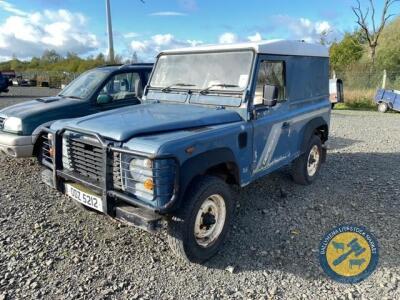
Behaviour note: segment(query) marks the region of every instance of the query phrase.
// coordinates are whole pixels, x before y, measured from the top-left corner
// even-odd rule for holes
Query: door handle
[[[289,122],[285,122],[282,124],[282,128],[285,129],[289,128],[290,127],[290,123]]]

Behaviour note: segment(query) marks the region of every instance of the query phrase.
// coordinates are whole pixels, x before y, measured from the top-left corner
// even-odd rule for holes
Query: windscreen
[[[243,91],[248,85],[254,54],[252,51],[238,51],[236,52],[200,53],[172,54],[162,55],[157,62],[150,86],[154,88],[169,88],[199,90],[209,89],[214,90]]]
[[[103,70],[97,69],[86,72],[70,83],[66,88],[61,91],[60,96],[73,98],[80,99],[84,99],[90,95],[93,91],[99,87],[99,86],[107,76],[109,73]]]

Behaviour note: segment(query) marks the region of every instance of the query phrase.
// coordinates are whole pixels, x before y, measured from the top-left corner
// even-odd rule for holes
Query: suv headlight
[[[3,127],[3,130],[6,131],[14,133],[22,133],[22,123],[21,119],[14,117],[9,117],[5,119]]]
[[[166,158],[160,159],[150,159],[145,157],[121,153],[123,154],[114,155],[114,167],[117,172],[113,171],[114,188],[135,196],[138,200],[156,207],[157,206],[163,206],[171,200],[175,191],[175,182],[177,170],[177,166],[175,160]]]
[[[137,182],[142,183],[143,183],[143,186],[148,192],[152,192],[154,188],[153,178],[152,161],[149,159],[134,158],[130,160],[129,165],[129,171],[132,179]]]

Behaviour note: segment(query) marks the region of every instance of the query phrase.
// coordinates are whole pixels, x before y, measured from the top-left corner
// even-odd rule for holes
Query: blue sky
[[[166,48],[181,47],[206,43],[224,43],[275,38],[318,40],[321,31],[329,30],[331,39],[338,39],[346,31],[352,30],[355,26],[354,18],[350,7],[356,2],[352,0],[310,0],[306,1],[294,0],[271,1],[267,0],[232,1],[214,0],[146,0],[144,5],[140,0],[111,0],[116,51],[125,57],[130,57],[134,51],[143,59],[150,61],[157,51]],[[23,59],[38,55],[46,48],[53,48],[62,53],[73,51],[83,56],[100,52],[106,53],[105,0],[0,0],[0,59],[5,59],[13,55]]]

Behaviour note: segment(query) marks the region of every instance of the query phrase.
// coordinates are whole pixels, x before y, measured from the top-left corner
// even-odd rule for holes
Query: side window
[[[112,77],[103,88],[100,93],[100,95],[107,95],[111,97],[112,102],[131,99],[137,98],[142,96],[142,89],[143,89],[140,77],[140,74],[136,73],[121,73],[123,74],[118,74]]]
[[[263,105],[263,90],[265,85],[270,85],[278,87],[278,102],[282,102],[286,99],[285,96],[285,66],[284,62],[280,61],[261,61],[259,72],[257,78],[257,84],[254,99],[254,105]]]

